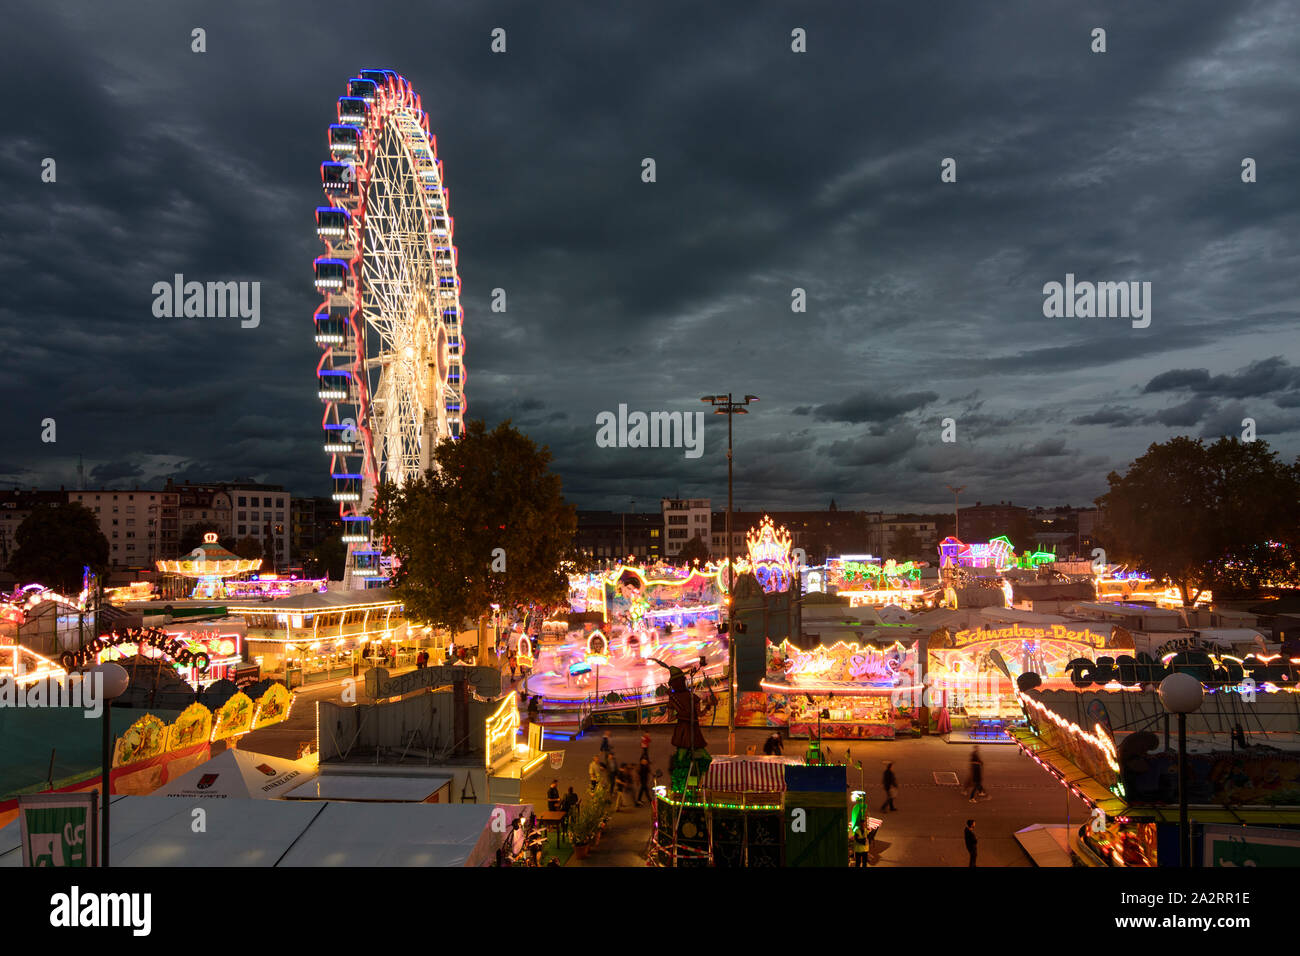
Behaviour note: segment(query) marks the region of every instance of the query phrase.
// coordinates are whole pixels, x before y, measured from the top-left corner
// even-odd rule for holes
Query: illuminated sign
[[[499,708],[485,721],[485,751],[486,765],[489,769],[499,762],[513,756],[520,720],[516,693],[512,692],[503,699]]]

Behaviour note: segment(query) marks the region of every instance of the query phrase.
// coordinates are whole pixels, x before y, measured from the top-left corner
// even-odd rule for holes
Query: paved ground
[[[885,820],[875,844],[874,866],[966,866],[963,833],[965,819],[974,817],[980,840],[979,864],[990,866],[1032,866],[1013,832],[1032,823],[1066,823],[1067,791],[1013,746],[981,746],[989,799],[971,805],[957,786],[936,782],[934,773],[950,772],[964,781],[970,747],[949,745],[937,737],[897,741],[828,742],[826,749],[833,762],[844,762],[846,748],[863,764],[863,771],[849,770],[850,787],[866,786],[872,814]],[[299,689],[289,721],[245,735],[239,747],[282,757],[296,757],[300,743],[315,740],[315,700],[340,699],[344,684],[340,681]],[[599,846],[584,860],[571,859],[569,866],[642,866],[650,833],[649,806],[627,809],[615,814]],[[565,751],[563,768],[555,772],[546,767],[523,785],[523,800],[543,807],[549,781],[558,776],[562,792],[572,785],[580,796],[588,790],[587,764],[600,747],[601,734],[598,728],[577,741],[546,740],[546,749]],[[609,732],[618,762],[636,762],[641,730],[620,727]],[[900,786],[897,813],[881,813],[884,761],[892,759]],[[671,726],[650,727],[652,766],[667,773]],[[755,729],[737,730],[737,750],[753,745],[760,752],[769,731]],[[1069,821],[1082,822],[1087,815],[1084,803],[1070,796],[1068,803]],[[726,730],[707,731],[714,752],[725,750]],[[787,754],[801,753],[804,744],[796,740],[787,744]],[[364,701],[364,682],[358,681],[358,700]]]
[[[1031,866],[1031,862],[1014,838],[1014,831],[1034,823],[1065,823],[1068,792],[1013,746],[982,746],[985,786],[991,797],[972,805],[958,787],[936,783],[933,774],[946,771],[965,779],[969,747],[947,745],[940,737],[909,740],[847,743],[855,761],[862,760],[862,775],[873,815],[885,820],[875,844],[875,866],[967,866],[963,832],[966,818],[974,818],[980,839],[979,864],[989,866]],[[609,866],[643,865],[650,832],[649,807],[615,813],[609,830],[585,861],[573,860],[568,865]],[[600,747],[601,735],[597,729],[576,742],[548,741],[547,748],[566,750],[563,768],[559,772],[544,771],[523,785],[524,800],[543,804],[550,779],[559,776],[562,792],[571,784],[580,795],[587,789],[587,763]],[[635,761],[639,754],[640,731],[620,728],[609,733],[618,762]],[[881,813],[881,780],[885,760],[892,760],[899,781],[898,812]],[[666,771],[671,727],[651,728],[653,765]],[[753,745],[760,750],[768,730],[737,730],[737,750]],[[1069,797],[1069,820],[1078,823],[1087,817],[1084,803]],[[843,762],[847,745],[831,741],[826,748],[833,762]],[[714,732],[709,741],[719,750],[725,746],[725,733]],[[860,776],[855,767],[850,773],[850,786],[857,790]],[[798,752],[800,742],[787,745],[787,755]]]

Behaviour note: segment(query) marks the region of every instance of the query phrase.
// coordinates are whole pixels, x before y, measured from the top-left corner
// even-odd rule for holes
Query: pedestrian
[[[605,766],[608,777],[608,788],[611,793],[615,791],[617,772],[618,774],[618,766],[616,762],[614,753],[612,749],[606,754]]]
[[[887,762],[882,781],[886,796],[886,800],[882,806],[882,811],[897,810],[894,800],[898,787],[896,776],[892,768],[893,762]]]
[[[868,838],[866,832],[866,824],[859,822],[854,830],[854,862],[856,867],[866,867],[868,859]]]
[[[558,785],[558,779],[554,779],[547,791],[547,802],[548,810],[553,812],[561,809],[561,804],[560,793]]]
[[[579,798],[571,785],[562,799],[560,808],[563,814],[561,825],[561,832],[567,836],[569,832],[569,822],[570,818],[578,804]]]
[[[648,786],[650,777],[651,765],[647,752],[644,750],[637,769],[639,787],[636,796],[636,806],[640,807],[644,804],[642,798],[644,794],[645,801],[651,799],[651,795]]]
[[[589,764],[588,770],[590,781],[590,788],[592,792],[596,791],[604,769],[600,761],[599,757],[594,755]]]
[[[510,672],[510,678],[512,684],[516,681],[517,661],[515,656],[512,652],[508,659],[508,664]]]
[[[623,764],[616,769],[615,782],[616,797],[614,809],[616,813],[621,810],[625,795],[627,795],[631,785],[632,779],[629,765]]]
[[[539,697],[535,695],[530,698],[527,710],[530,724],[539,722],[539,709],[540,711]]]
[[[640,742],[641,750],[641,757],[648,760],[649,756],[649,749],[651,742],[651,738],[648,732],[643,732]]]
[[[979,749],[977,745],[972,750],[970,757],[970,777],[971,783],[969,797],[971,803],[975,803],[978,795],[987,795],[982,782],[983,763],[979,753]]]
[[[608,731],[604,731],[602,735],[602,741],[600,747],[600,751],[602,755],[612,753],[612,744],[610,740]]]
[[[972,819],[967,819],[964,833],[965,845],[969,855],[969,867],[976,867],[977,849],[978,839],[975,833],[975,821]]]

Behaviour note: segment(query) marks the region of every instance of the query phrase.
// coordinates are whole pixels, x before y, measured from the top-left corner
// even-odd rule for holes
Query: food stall
[[[897,692],[911,689],[917,682],[916,648],[897,641],[891,644],[841,642],[804,651],[787,642],[769,647],[767,676],[760,684],[765,694],[764,707],[768,726],[786,727],[789,737],[821,739],[889,739],[911,730],[912,712]],[[748,694],[745,701],[752,704],[756,695]]]

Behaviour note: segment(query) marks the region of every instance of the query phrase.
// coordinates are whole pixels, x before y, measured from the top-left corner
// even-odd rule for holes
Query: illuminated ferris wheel
[[[464,337],[456,250],[443,171],[420,99],[406,79],[390,70],[363,70],[348,82],[347,95],[338,98],[338,122],[329,126],[330,160],[321,164],[322,186],[330,205],[316,207],[317,231],[326,253],[315,259],[315,286],[323,298],[314,315],[315,341],[323,350],[317,368],[318,394],[324,405],[324,449],[331,457],[334,501],[339,502],[348,554],[345,588],[381,584],[388,575],[366,516],[380,481],[402,484],[431,467],[433,449],[442,440],[460,437],[465,407]]]

